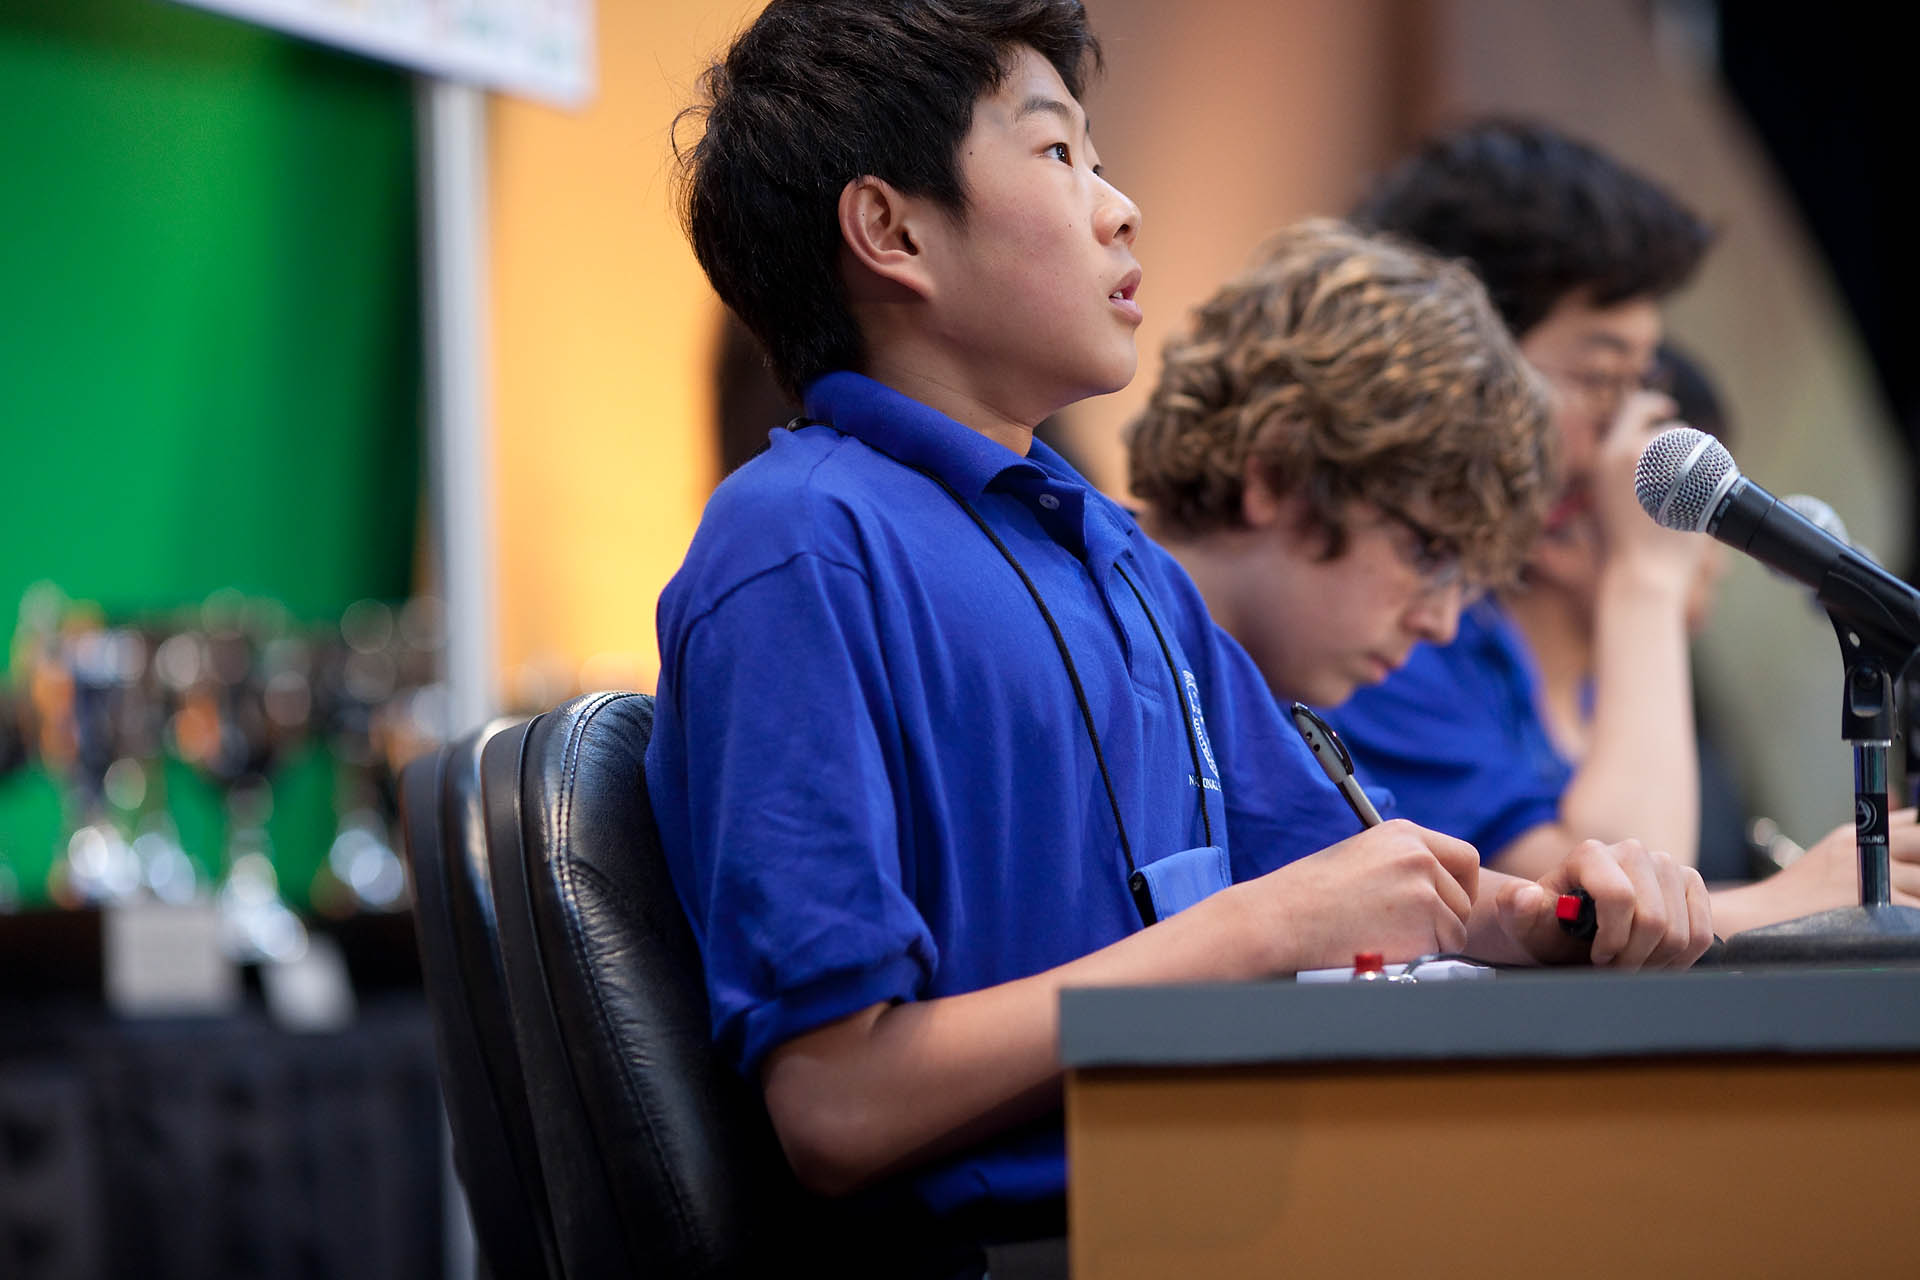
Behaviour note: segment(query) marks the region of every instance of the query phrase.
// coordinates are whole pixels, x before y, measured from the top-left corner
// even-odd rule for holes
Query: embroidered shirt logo
[[[1196,678],[1191,671],[1183,669],[1181,673],[1195,739],[1203,759],[1214,780],[1209,789],[1218,789],[1218,781],[1221,776],[1212,751],[1201,708],[1200,693]]]

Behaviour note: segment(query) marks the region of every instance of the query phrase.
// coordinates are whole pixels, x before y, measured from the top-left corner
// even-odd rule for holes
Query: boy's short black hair
[[[1567,296],[1583,291],[1595,306],[1605,307],[1640,298],[1660,300],[1687,282],[1710,244],[1712,232],[1702,219],[1662,187],[1591,146],[1538,122],[1490,119],[1432,138],[1380,180],[1352,214],[1356,225],[1413,240],[1446,257],[1465,259],[1478,273],[1513,335],[1523,337]]]
[[[683,217],[695,253],[714,288],[764,346],[777,381],[796,399],[809,381],[836,368],[862,368],[866,346],[849,308],[842,273],[837,204],[846,183],[870,175],[964,217],[966,200],[957,157],[978,100],[998,87],[1017,48],[1031,47],[1052,64],[1071,93],[1080,97],[1084,68],[1100,55],[1080,0],[773,0],[702,79],[705,101],[682,115],[705,118],[699,141],[681,150]]]

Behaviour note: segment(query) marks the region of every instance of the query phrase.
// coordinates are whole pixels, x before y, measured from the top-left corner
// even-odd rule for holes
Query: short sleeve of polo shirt
[[[1556,821],[1572,769],[1552,745],[1537,711],[1538,681],[1522,636],[1491,601],[1483,601],[1463,615],[1456,640],[1446,646],[1419,645],[1406,665],[1380,685],[1360,690],[1328,716],[1355,759],[1362,781],[1387,787],[1393,794],[1399,816],[1471,842],[1489,860],[1533,827]]]
[[[860,570],[815,553],[801,553],[746,579],[678,626],[683,648],[670,668],[679,684],[661,687],[647,780],[663,825],[680,823],[668,850],[700,850],[698,860],[673,869],[682,900],[702,944],[715,1039],[744,1073],[753,1073],[766,1053],[786,1040],[876,1003],[912,998],[939,961],[932,936],[903,887],[894,801],[898,752],[870,589]]]

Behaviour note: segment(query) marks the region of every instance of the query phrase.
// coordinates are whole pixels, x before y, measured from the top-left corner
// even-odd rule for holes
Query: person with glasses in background
[[[1195,578],[1214,618],[1251,654],[1276,697],[1330,707],[1401,668],[1421,641],[1443,644],[1454,636],[1463,608],[1485,588],[1515,579],[1552,495],[1554,442],[1544,385],[1524,363],[1471,273],[1406,244],[1364,236],[1338,221],[1314,220],[1285,229],[1260,247],[1250,265],[1197,309],[1191,329],[1167,345],[1159,380],[1144,411],[1128,427],[1130,486],[1144,504],[1143,525]]]
[[[1549,384],[1525,363],[1472,273],[1391,237],[1366,236],[1337,221],[1315,220],[1287,228],[1263,245],[1250,264],[1197,309],[1189,330],[1167,345],[1160,377],[1144,411],[1128,426],[1130,480],[1145,528],[1188,570],[1216,621],[1248,651],[1277,701],[1314,703],[1336,718],[1428,651],[1443,650],[1518,590],[1545,534],[1545,516],[1562,487],[1552,461],[1563,437],[1548,409]],[[1709,896],[1717,928],[1728,933],[1805,914],[1851,892],[1853,853],[1850,828],[1834,834],[1764,886],[1728,888]],[[1545,744],[1539,713],[1509,704],[1464,708],[1443,692],[1428,706],[1403,706],[1408,741],[1427,742],[1450,722],[1526,720]],[[1357,775],[1386,814],[1424,818],[1397,793],[1406,771],[1376,772],[1363,760]],[[1526,759],[1527,744],[1482,733],[1489,772],[1504,767],[1523,780],[1553,763]],[[1694,609],[1710,594],[1713,556],[1695,560]],[[1911,825],[1895,850],[1920,855]],[[1475,817],[1469,796],[1453,812]]]
[[[1563,480],[1519,577],[1465,611],[1457,635],[1420,647],[1392,678],[1360,692],[1330,716],[1368,777],[1394,791],[1404,815],[1475,842],[1491,865],[1520,875],[1552,861],[1574,840],[1633,834],[1691,864],[1697,860],[1700,796],[1689,653],[1689,609],[1712,566],[1711,540],[1663,529],[1647,518],[1633,492],[1633,472],[1646,441],[1676,423],[1674,401],[1648,385],[1664,330],[1660,304],[1689,281],[1712,240],[1705,222],[1668,191],[1601,152],[1540,123],[1491,119],[1431,140],[1381,179],[1353,215],[1358,226],[1406,238],[1474,269],[1523,354],[1550,385]],[[1785,876],[1713,896],[1716,925],[1721,934],[1855,900],[1852,828],[1837,828]],[[1894,825],[1894,887],[1903,902],[1920,892],[1920,833],[1909,816]]]

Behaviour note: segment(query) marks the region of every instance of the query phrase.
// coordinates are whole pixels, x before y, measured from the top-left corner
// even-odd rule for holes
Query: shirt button
[[[1058,497],[1050,493],[1039,494],[1037,501],[1043,507],[1049,510],[1057,510],[1061,505]]]

